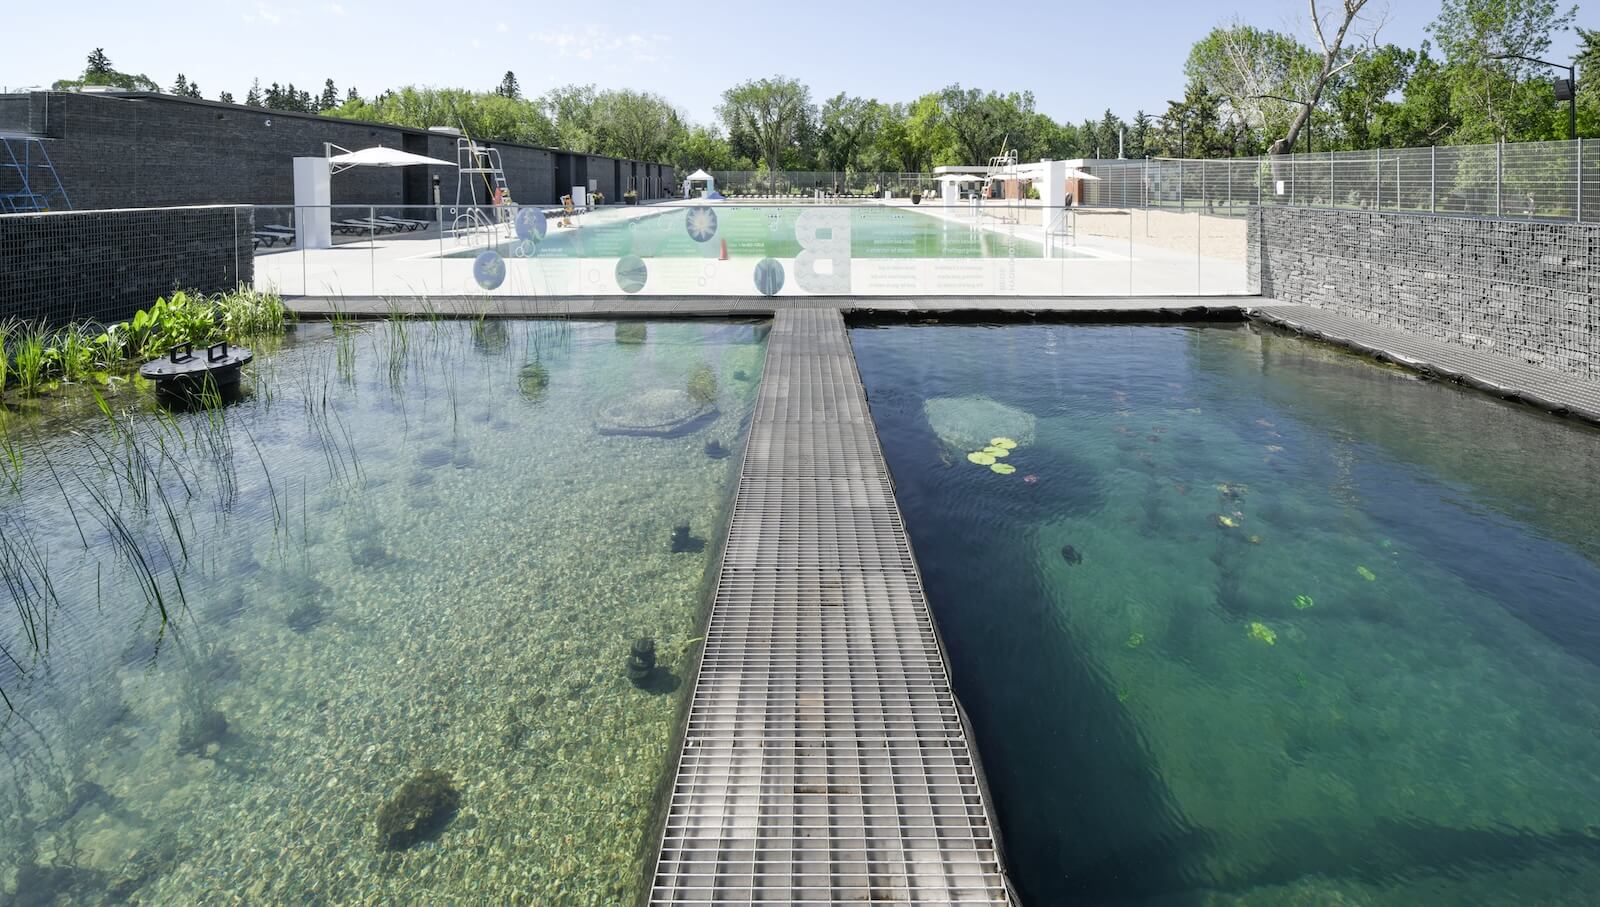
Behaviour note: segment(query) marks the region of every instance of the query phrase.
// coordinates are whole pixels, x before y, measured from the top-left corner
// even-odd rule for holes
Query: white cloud
[[[329,11],[333,16],[345,16],[345,10],[341,4],[338,3],[334,3],[329,6]]]
[[[509,32],[509,25],[505,22],[502,21],[497,24],[496,29],[498,33],[505,33]]]
[[[537,32],[530,34],[530,39],[553,49],[559,57],[592,60],[598,57],[624,56],[631,61],[650,63],[659,59],[658,49],[671,40],[667,36],[659,34],[646,35],[634,32],[624,33],[613,32],[599,26],[590,25],[580,29],[570,29],[554,32]]]
[[[273,26],[280,24],[283,19],[285,11],[278,8],[272,7],[265,3],[257,3],[253,12],[247,12],[243,14],[243,18],[246,23]],[[286,12],[294,12],[290,10]]]

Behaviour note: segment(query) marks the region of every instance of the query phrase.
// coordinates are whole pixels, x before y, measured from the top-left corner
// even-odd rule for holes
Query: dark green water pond
[[[972,719],[1016,880],[1026,904],[1592,904],[1600,884],[1600,480],[1600,432],[1453,387],[1427,382],[1316,343],[1238,326],[959,326],[858,327],[851,336],[961,699]]]
[[[0,486],[0,684],[15,711],[0,719],[0,901],[9,904],[345,904],[630,903],[649,875],[659,798],[696,661],[707,585],[725,522],[764,355],[764,325],[727,323],[418,322],[303,328],[247,372],[248,398],[219,412],[157,417],[145,393],[115,393],[110,418],[92,406],[12,405],[4,423],[8,452]],[[629,652],[640,636],[654,639],[655,664],[630,679]],[[612,433],[667,425],[669,436]]]

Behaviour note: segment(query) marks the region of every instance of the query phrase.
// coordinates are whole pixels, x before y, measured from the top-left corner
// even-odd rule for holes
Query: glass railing
[[[769,295],[946,296],[1177,296],[1247,294],[1245,218],[1191,211],[1099,208],[1047,209],[1037,203],[963,199],[947,205],[934,198],[843,202],[815,197],[799,202],[678,201],[647,205],[614,205],[571,211],[555,206],[255,206],[254,281],[288,295],[358,297],[412,295],[626,296]]]

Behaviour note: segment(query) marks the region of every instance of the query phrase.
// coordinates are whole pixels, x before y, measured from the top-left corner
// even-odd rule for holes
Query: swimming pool
[[[307,326],[280,351],[259,350],[251,397],[218,413],[156,417],[138,391],[113,395],[114,424],[92,404],[6,418],[24,468],[18,489],[0,483],[0,569],[9,593],[24,587],[47,643],[33,659],[18,614],[4,608],[0,684],[16,711],[4,719],[0,795],[0,899],[15,903],[206,903],[221,897],[256,903],[629,903],[643,886],[659,826],[657,803],[695,667],[706,598],[764,357],[763,323],[448,322],[399,320],[337,329]]]
[[[793,258],[802,250],[795,229],[805,215],[827,214],[847,220],[852,258],[1041,258],[1043,246],[1033,237],[1040,229],[1002,223],[991,218],[985,227],[909,208],[874,205],[847,206],[765,205],[743,206],[720,204],[714,206],[661,208],[658,212],[622,212],[606,209],[576,218],[580,229],[550,233],[540,242],[502,242],[492,247],[504,257],[559,257],[608,258],[632,255],[644,258],[718,258],[724,242],[729,257]],[[448,252],[447,257],[472,257],[482,253],[486,246]],[[1067,249],[1057,257],[1092,257],[1082,251]],[[691,217],[700,218],[693,226],[704,239],[696,241],[689,228]]]
[[[1242,326],[892,326],[856,328],[851,337],[896,489],[996,803],[1010,867],[1026,903],[1257,904],[1590,903],[1600,878],[1600,840],[1593,832],[1600,795],[1600,654],[1600,539],[1591,502],[1600,497],[1600,433],[1300,339]]]

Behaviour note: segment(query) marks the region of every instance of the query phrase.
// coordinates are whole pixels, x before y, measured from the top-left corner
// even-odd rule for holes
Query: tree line
[[[652,92],[568,84],[528,97],[511,71],[491,90],[406,86],[365,97],[352,87],[341,94],[330,78],[316,94],[289,84],[253,82],[242,103],[409,127],[456,126],[475,138],[517,142],[713,170],[927,171],[940,164],[982,164],[1007,149],[1024,161],[1045,158],[1229,157],[1297,150],[1339,150],[1565,139],[1568,106],[1558,99],[1550,68],[1529,59],[1546,59],[1555,36],[1572,29],[1579,40],[1577,94],[1579,135],[1600,135],[1600,31],[1574,27],[1578,7],[1562,7],[1557,0],[1444,0],[1421,45],[1413,48],[1383,42],[1383,15],[1361,0],[1310,0],[1305,35],[1275,30],[1236,20],[1220,25],[1193,44],[1187,58],[1181,96],[1158,113],[1138,109],[1126,120],[1111,110],[1077,124],[1061,122],[1038,110],[1032,93],[950,85],[903,102],[840,93],[817,101],[800,79],[780,75],[748,80],[722,91],[714,123],[696,123],[666,98]],[[81,77],[56,86],[101,85],[152,91],[160,89],[144,74],[120,74],[97,47]],[[200,98],[200,87],[179,74],[170,93]]]

